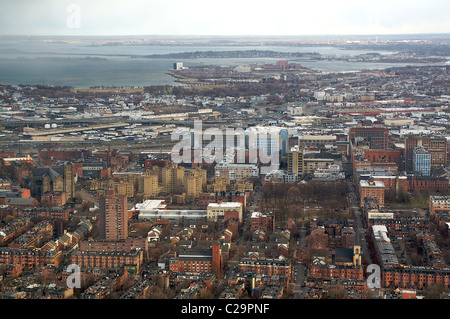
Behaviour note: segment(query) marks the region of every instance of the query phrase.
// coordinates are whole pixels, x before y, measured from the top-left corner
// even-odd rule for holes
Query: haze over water
[[[162,54],[199,51],[261,50],[284,52],[315,52],[325,55],[352,56],[375,51],[351,50],[343,50],[332,47],[301,47],[281,45],[277,46],[237,46],[165,45],[99,45],[86,42],[54,42],[26,41],[7,39],[0,39],[0,84],[22,85],[57,85],[79,87],[106,86],[139,86],[162,85],[176,85],[175,79],[167,73],[178,60],[162,58],[144,58],[143,55]],[[394,63],[353,62],[341,61],[317,61],[291,60],[306,67],[325,72],[358,71],[365,69],[382,69],[393,66],[401,66],[407,64]],[[196,59],[181,59],[185,66],[212,65],[231,66],[273,63],[280,58],[198,58]]]

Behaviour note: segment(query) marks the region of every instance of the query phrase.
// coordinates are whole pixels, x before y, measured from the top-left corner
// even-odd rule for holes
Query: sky
[[[366,35],[450,33],[450,0],[380,0],[374,1],[352,0],[275,0],[160,0],[0,0],[0,35],[106,35],[110,36],[139,35],[215,35],[232,36],[255,35],[277,36],[316,35]]]

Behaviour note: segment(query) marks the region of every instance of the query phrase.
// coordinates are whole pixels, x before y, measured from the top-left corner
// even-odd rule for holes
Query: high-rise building
[[[99,197],[99,226],[100,236],[102,239],[113,240],[120,240],[128,237],[128,227],[127,204],[127,196],[119,195],[113,190],[107,190],[104,196]]]
[[[405,167],[407,171],[413,171],[413,165],[412,161],[413,153],[413,149],[418,146],[420,146],[427,150],[430,154],[431,158],[430,165],[432,169],[436,167],[445,166],[447,165],[447,139],[444,137],[429,136],[415,135],[409,135],[405,137]]]
[[[174,194],[181,194],[183,190],[183,182],[184,178],[185,168],[177,165],[178,164],[172,164],[161,169],[162,185],[162,191],[167,193]]]
[[[300,178],[303,174],[303,168],[304,164],[303,159],[303,151],[298,148],[300,147],[296,146],[293,146],[288,153],[288,171],[295,174]]]
[[[173,69],[175,70],[179,70],[183,69],[183,63],[181,62],[175,62],[173,65]]]
[[[184,181],[184,190],[187,197],[192,198],[198,198],[200,193],[206,188],[207,180],[207,171],[203,169],[198,168],[196,169],[189,169],[185,170]]]
[[[412,159],[413,171],[419,173],[423,176],[430,176],[431,166],[431,155],[424,147],[418,146],[414,148],[412,154]]]
[[[352,127],[349,132],[349,140],[355,145],[359,145],[363,144],[368,146],[370,150],[371,149],[387,149],[389,144],[388,143],[389,130],[387,128],[375,127]]]
[[[154,197],[156,197],[159,193],[160,192],[159,181],[158,171],[149,169],[138,179],[138,190],[141,195],[142,193],[142,195],[144,199],[148,199]]]
[[[74,199],[75,195],[75,183],[74,172],[74,168],[73,164],[69,162],[69,163],[65,164],[64,167],[64,190],[66,194],[66,198],[68,201],[72,201]]]

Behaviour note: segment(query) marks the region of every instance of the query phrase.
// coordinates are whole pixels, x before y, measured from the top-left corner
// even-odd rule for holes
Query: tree
[[[433,284],[424,288],[424,291],[425,299],[440,299],[440,295],[444,292],[446,291],[446,290],[443,284]]]
[[[11,215],[7,215],[3,220],[6,225],[12,222],[15,218],[15,217]]]

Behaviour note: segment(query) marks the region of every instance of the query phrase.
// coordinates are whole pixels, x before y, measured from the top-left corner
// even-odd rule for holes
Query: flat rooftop
[[[361,180],[360,183],[360,187],[372,187],[376,188],[383,187],[384,189],[385,185],[383,182],[379,181],[370,181],[372,182],[365,180]]]

